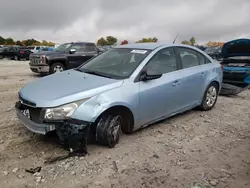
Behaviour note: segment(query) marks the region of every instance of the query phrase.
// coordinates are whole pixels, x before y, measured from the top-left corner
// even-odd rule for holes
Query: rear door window
[[[87,54],[88,53],[95,53],[96,52],[96,48],[94,44],[85,44]]]

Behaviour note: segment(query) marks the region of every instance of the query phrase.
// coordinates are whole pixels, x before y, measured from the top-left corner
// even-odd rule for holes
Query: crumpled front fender
[[[105,111],[110,108],[116,106],[124,106],[130,109],[132,112],[133,114],[133,107],[128,104],[129,103],[121,102],[114,102],[114,100],[113,99],[108,97],[105,95],[99,95],[94,97],[93,97],[85,102],[79,107],[78,107],[74,113],[73,112],[72,118],[89,122],[95,122],[98,117]]]

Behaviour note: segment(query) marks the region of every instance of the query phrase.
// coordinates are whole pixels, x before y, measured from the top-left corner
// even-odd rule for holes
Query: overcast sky
[[[179,38],[177,42],[194,36],[198,42],[203,43],[209,41],[226,41],[237,38],[246,37],[250,38],[250,0],[38,0],[2,0],[0,7],[0,34],[4,37],[12,37],[19,40],[30,38],[34,38],[40,40],[44,39],[60,43],[72,41],[96,41],[99,37],[110,35],[116,36],[120,40],[126,39],[132,42],[143,37],[157,37],[160,41],[167,42],[172,42],[176,34],[179,33]]]

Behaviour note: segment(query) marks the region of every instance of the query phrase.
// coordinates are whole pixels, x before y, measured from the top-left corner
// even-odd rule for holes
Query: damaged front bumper
[[[18,118],[24,125],[27,128],[32,132],[40,134],[45,135],[49,132],[53,131],[57,131],[56,132],[61,142],[65,147],[69,148],[71,152],[78,151],[87,152],[87,140],[89,136],[89,129],[91,124],[92,123],[74,119],[70,119],[58,121],[52,121],[48,122],[43,119],[44,115],[44,111],[42,108],[38,108],[32,107],[25,105],[20,102],[16,102],[15,109],[16,107],[16,114]]]
[[[44,135],[51,131],[54,131],[55,130],[55,126],[54,124],[50,125],[46,124],[42,124],[36,123],[31,120],[26,116],[23,113],[20,109],[16,108],[16,114],[18,118],[26,128],[27,128],[31,131],[35,133],[41,134]]]

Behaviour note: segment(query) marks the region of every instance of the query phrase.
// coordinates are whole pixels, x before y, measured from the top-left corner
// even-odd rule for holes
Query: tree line
[[[21,40],[16,40],[16,41],[12,38],[11,37],[7,38],[5,38],[1,36],[0,37],[0,45],[10,45],[27,46],[54,46],[55,44],[55,43],[48,41],[44,40],[40,41],[33,39],[28,39],[20,41]]]
[[[102,37],[96,41],[98,46],[102,46],[117,45],[117,43],[118,39],[116,37],[112,36],[108,36],[106,37]],[[138,40],[134,43],[143,43],[154,42],[158,42],[158,39],[155,37],[151,37],[147,38],[143,38],[139,40]],[[185,40],[181,41],[181,44],[184,44],[193,46],[197,46],[197,45],[195,37],[191,37],[189,40]],[[221,47],[225,44],[222,42],[214,42],[210,41],[204,45],[211,47]],[[128,40],[121,40],[123,41],[119,44],[122,45],[130,43],[128,41]]]
[[[15,41],[13,38],[3,38],[1,35],[0,37],[0,45],[10,45],[29,46],[54,46],[55,44],[55,43],[48,41],[44,40],[40,41],[33,39],[28,39],[20,41],[20,40]],[[96,42],[98,46],[108,46],[117,45],[117,43],[118,39],[116,37],[112,36],[105,36],[107,37],[102,37],[99,39]],[[158,38],[154,37],[150,37],[148,38],[143,38],[139,40],[138,40],[134,43],[143,43],[154,42],[158,42]],[[183,44],[194,46],[196,45],[196,41],[195,37],[192,37],[188,40],[184,40],[180,42]],[[211,47],[222,47],[224,43],[222,42],[216,42],[208,41],[210,42],[206,43],[206,46]],[[119,44],[122,45],[130,43],[127,41],[129,40],[124,40]]]
[[[109,36],[105,37],[101,37],[101,38],[97,40],[97,44],[98,46],[102,46],[117,45],[117,43],[118,39],[116,37],[112,36]],[[159,40],[155,37],[152,38],[148,37],[150,38],[143,38],[135,42],[138,43],[152,42],[156,42]],[[119,44],[121,45],[128,44],[128,40],[124,40]]]

